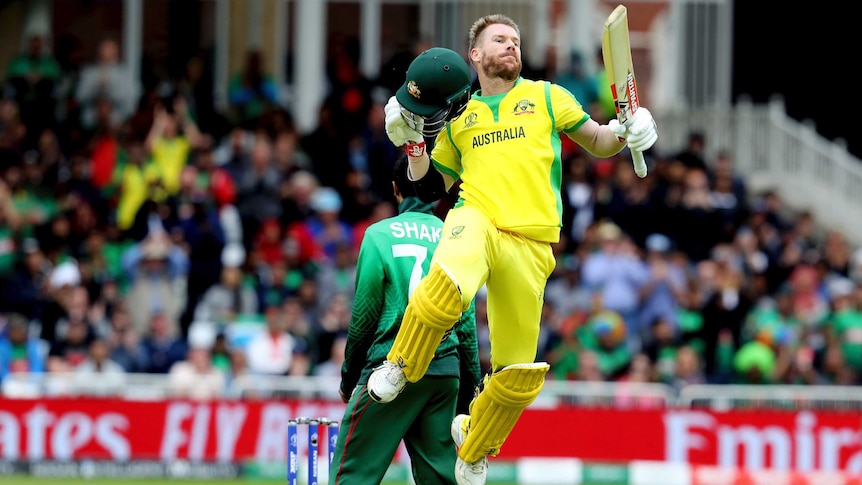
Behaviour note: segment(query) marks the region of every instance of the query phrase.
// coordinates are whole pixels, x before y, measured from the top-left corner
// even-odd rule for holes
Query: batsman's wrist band
[[[426,147],[424,140],[416,143],[409,143],[404,145],[404,149],[406,154],[410,157],[421,157],[424,153],[425,155]]]

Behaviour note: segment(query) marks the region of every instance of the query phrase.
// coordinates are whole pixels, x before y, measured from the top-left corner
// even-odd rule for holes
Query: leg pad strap
[[[404,370],[407,381],[416,382],[425,374],[437,348],[460,318],[462,310],[461,293],[455,280],[440,264],[434,264],[429,272],[422,280],[412,295],[393,346],[387,356],[388,360],[400,366]]]

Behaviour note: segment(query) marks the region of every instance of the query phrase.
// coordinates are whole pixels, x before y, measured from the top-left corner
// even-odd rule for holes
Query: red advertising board
[[[858,413],[792,412],[722,412],[682,409],[651,410],[561,409],[527,409],[498,457],[507,461],[526,456],[576,457],[586,461],[658,460],[750,469],[835,470],[862,473],[862,418]],[[130,459],[189,460],[232,462],[251,460],[269,462],[285,460],[287,419],[299,416],[341,418],[344,407],[342,403],[297,401],[143,402],[95,399],[61,399],[53,400],[0,400],[0,457],[6,460],[72,459],[89,458],[121,461]]]
[[[505,455],[575,456],[582,459],[606,461],[657,460],[749,469],[840,470],[862,472],[862,417],[857,413],[834,412],[746,411],[716,412],[705,410],[677,409],[654,410],[573,409],[569,410],[531,410],[525,413],[504,446]]]
[[[179,459],[232,462],[245,460],[280,461],[285,458],[287,421],[297,416],[341,418],[344,408],[342,403],[294,401],[254,402],[242,401],[196,402],[180,401],[137,401],[90,399],[58,399],[54,400],[0,400],[0,457],[11,460],[87,458],[116,460]]]

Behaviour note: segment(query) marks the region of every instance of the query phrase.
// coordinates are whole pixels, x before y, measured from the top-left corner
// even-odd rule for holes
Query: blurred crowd
[[[231,76],[226,109],[215,106],[210,68],[204,56],[191,57],[180,76],[131,78],[114,39],[104,39],[90,60],[55,54],[35,35],[27,48],[7,66],[0,103],[0,374],[7,396],[14,377],[73,372],[80,375],[166,374],[178,394],[202,399],[229,395],[232,383],[246,375],[339,376],[352,304],[356,258],[365,227],[397,212],[389,179],[398,152],[384,134],[383,107],[419,46],[392,57],[375,80],[360,73],[357,45],[347,42],[329,59],[327,92],[314,132],[298,133],[282,95],[257,52],[249,51],[243,69]],[[693,383],[762,383],[859,384],[862,373],[862,255],[838,232],[823,230],[811,213],[790,213],[774,193],[751,194],[727,150],[707,158],[704,135],[695,131],[680,153],[651,153],[651,175],[638,180],[625,154],[600,160],[564,141],[563,238],[555,247],[558,265],[547,287],[538,359],[551,362],[551,378],[563,380],[663,382],[678,388]],[[596,119],[610,116],[601,72],[586,73],[577,54],[564,71],[535,70],[570,89]],[[489,363],[483,293],[477,300],[482,365]]]

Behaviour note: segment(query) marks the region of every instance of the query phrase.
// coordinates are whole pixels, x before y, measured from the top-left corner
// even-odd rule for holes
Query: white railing
[[[586,382],[547,380],[541,394],[534,405],[538,407],[573,406],[627,408],[706,407],[718,410],[741,408],[851,410],[862,410],[862,386],[724,385],[692,385],[684,387],[678,394],[672,387],[660,383]],[[24,398],[93,396],[114,397],[132,400],[158,400],[172,398],[173,392],[167,376],[159,374],[128,374],[116,376],[98,376],[83,374],[12,374],[3,380],[1,398]],[[230,381],[224,397],[230,399],[266,399],[339,400],[339,377],[296,377],[247,375]]]
[[[551,407],[561,405],[625,408],[662,408],[674,405],[675,395],[671,387],[663,384],[653,383],[578,382],[569,381],[546,380],[541,394],[534,405]]]
[[[169,383],[166,375],[129,373],[125,374],[50,373],[15,373],[7,375],[0,387],[0,396],[7,398],[70,397],[91,396],[116,397],[133,400],[156,400],[165,399],[171,396]]]
[[[7,376],[0,387],[0,396],[8,398],[67,397],[91,396],[114,397],[132,400],[159,400],[173,397],[175,393],[168,376],[164,374],[129,373],[125,374],[49,373],[18,373]],[[339,378],[309,376],[303,377],[248,375],[227,381],[224,398],[246,399],[269,398],[324,399],[339,399]]]
[[[693,385],[682,388],[676,405],[683,407],[708,407],[715,410],[754,408],[765,409],[789,409],[793,410],[804,409],[833,410],[862,410],[862,386],[830,386],[820,385],[816,386],[794,385],[766,386],[732,385]]]
[[[173,397],[173,391],[168,376],[161,374],[126,374],[105,376],[101,375],[66,373],[27,374],[23,373],[9,375],[2,383],[2,397],[9,398],[66,397],[91,396],[114,397],[133,400],[158,400]],[[671,406],[674,401],[674,394],[667,385],[652,383],[626,383],[554,381],[548,380],[537,402],[536,406],[551,407],[562,404],[583,406],[657,408]],[[244,399],[273,399],[288,398],[305,400],[316,399],[339,399],[340,378],[309,376],[301,377],[287,376],[245,375],[229,381],[225,394],[225,398]]]
[[[332,377],[272,376],[248,375],[236,379],[231,383],[232,391],[237,398],[246,399],[286,398],[303,399],[340,399],[339,389],[340,379]]]
[[[647,383],[620,384],[607,382],[583,382],[559,381],[547,380],[535,406],[552,407],[562,404],[570,405],[610,407],[651,407],[658,408],[673,405],[674,395],[671,389],[663,384]],[[235,395],[240,398],[251,399],[268,398],[329,399],[339,399],[338,388],[340,382],[338,378],[307,377],[246,376],[233,382]]]
[[[738,103],[736,108],[717,107],[689,110],[674,110],[656,115],[661,137],[657,147],[666,155],[671,155],[684,147],[688,134],[695,130],[705,133],[708,159],[723,149],[732,154],[738,172],[745,177],[751,191],[755,193],[770,189],[776,191],[788,207],[794,210],[810,210],[824,229],[840,229],[853,244],[862,244],[862,225],[853,223],[862,219],[862,160],[849,153],[841,140],[831,141],[820,135],[811,123],[797,121],[787,115],[782,100],[776,97],[769,104],[755,105],[744,100]]]

